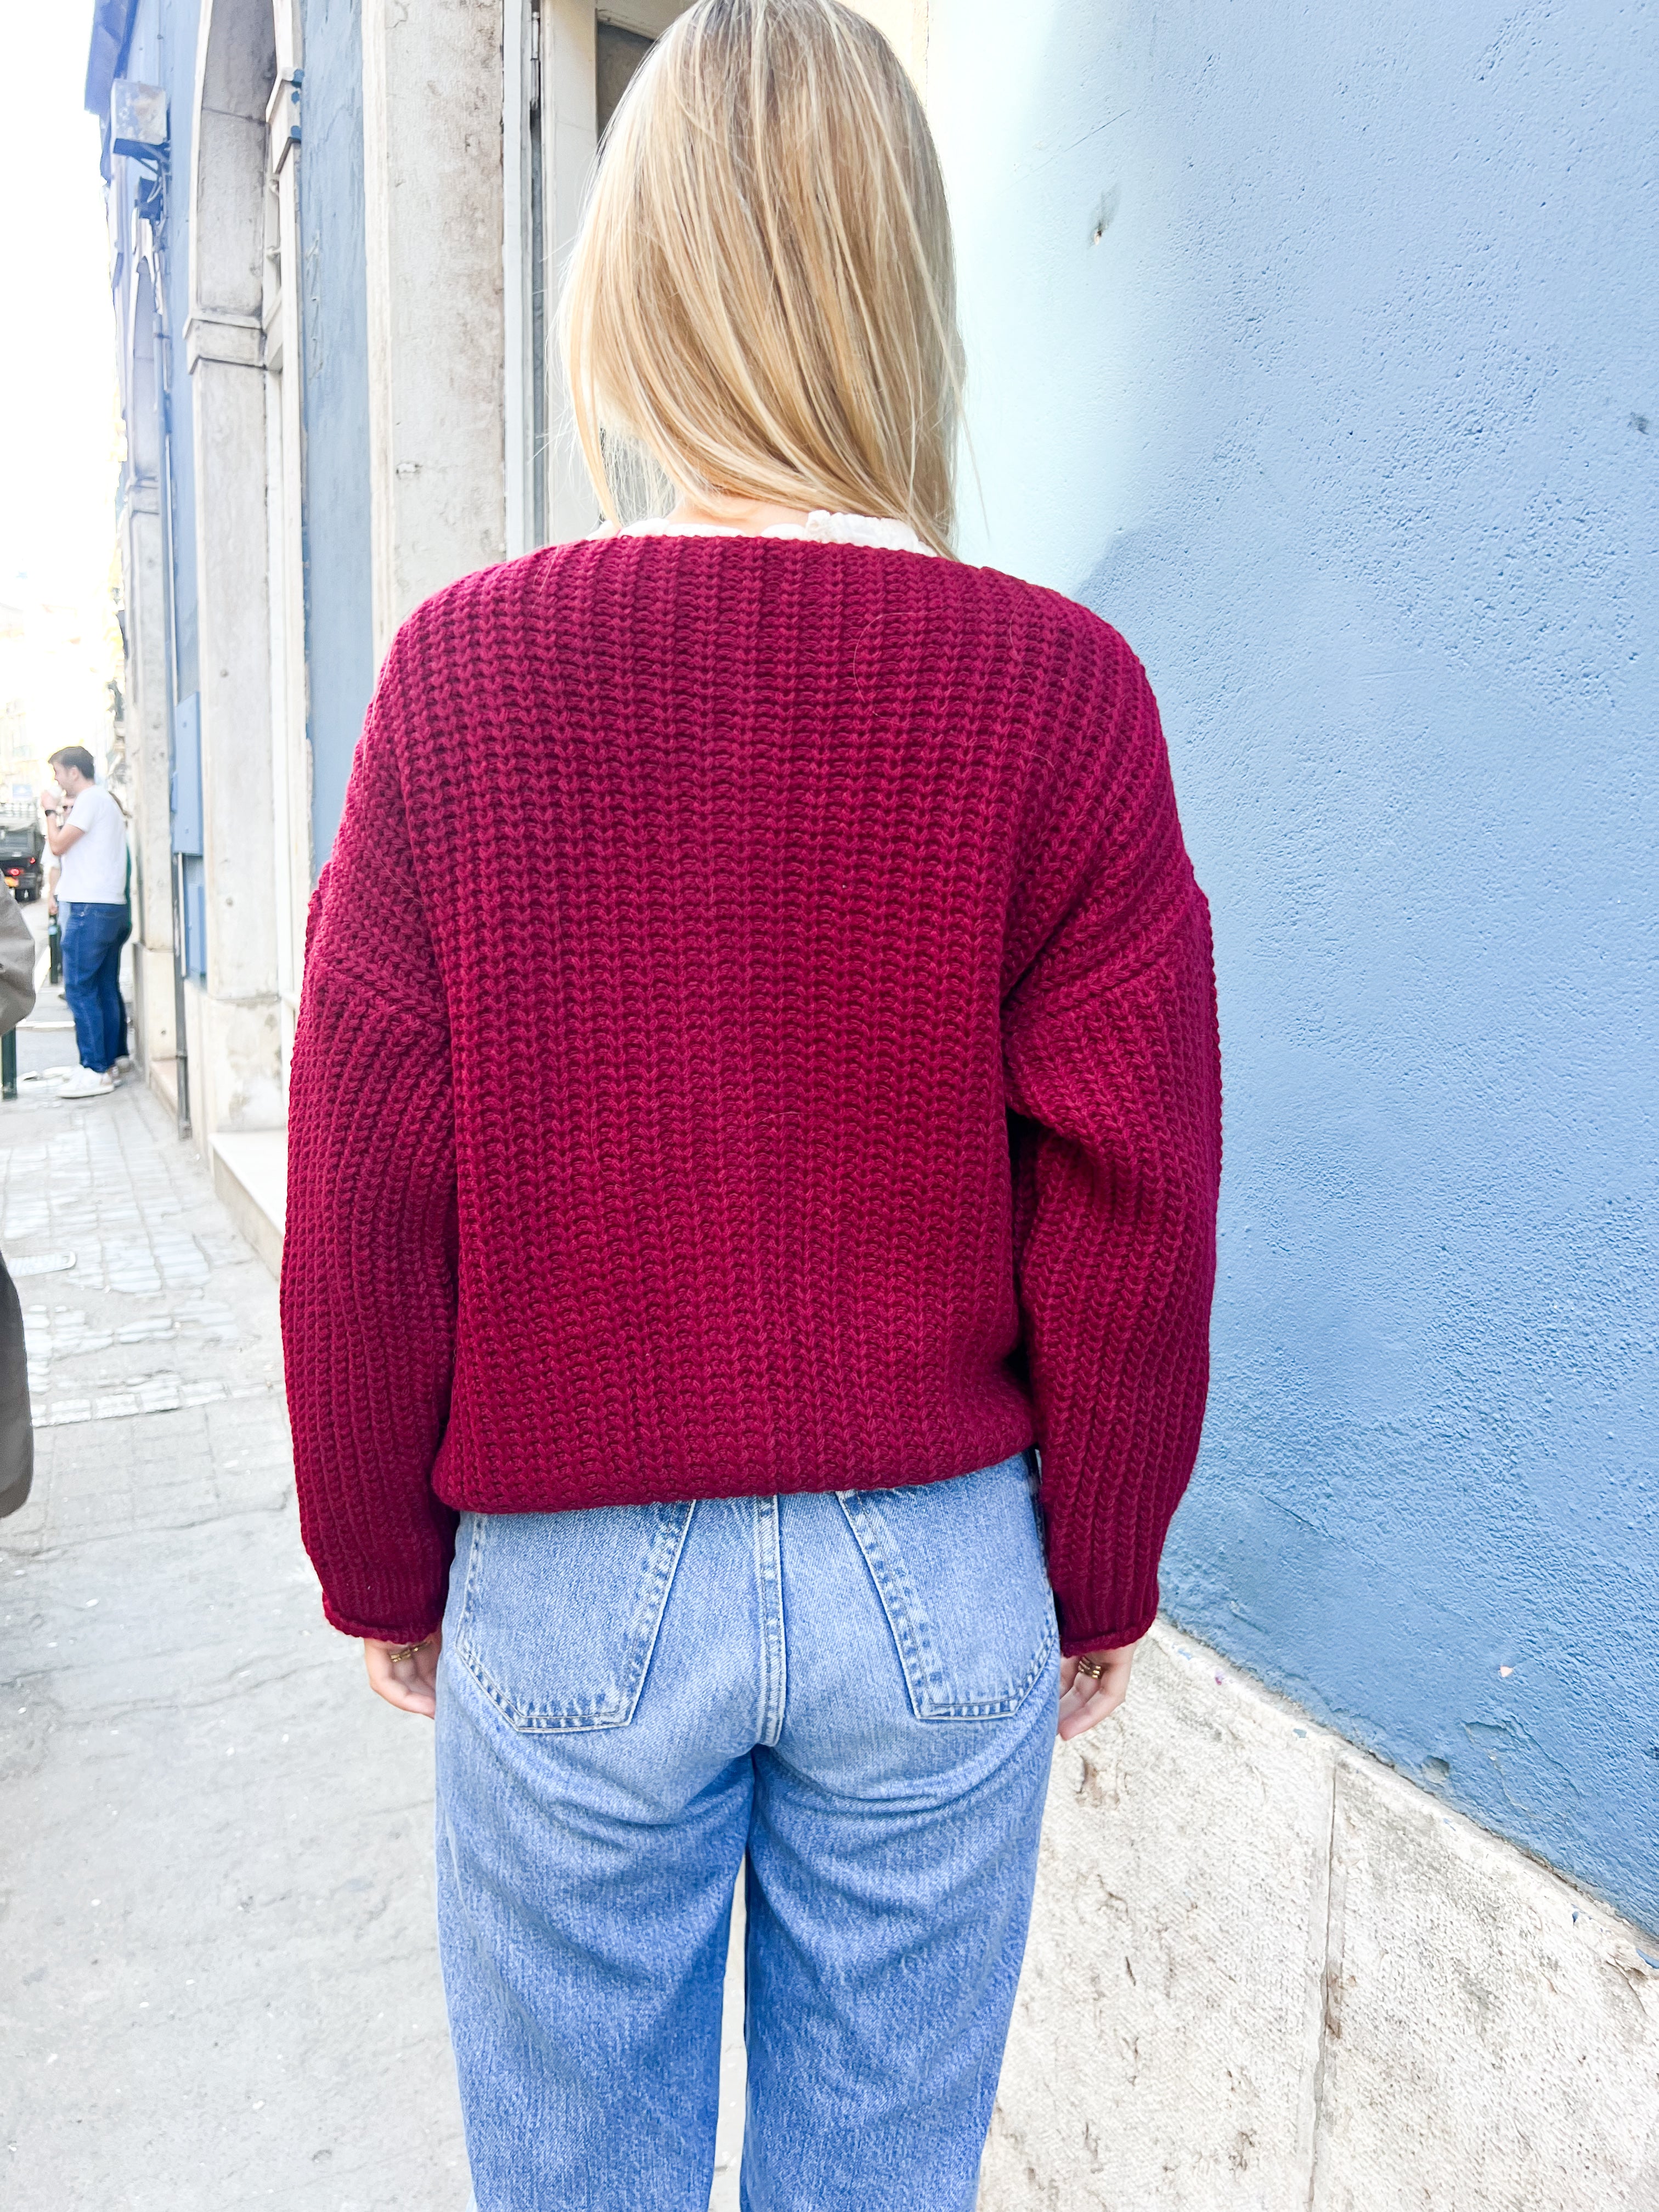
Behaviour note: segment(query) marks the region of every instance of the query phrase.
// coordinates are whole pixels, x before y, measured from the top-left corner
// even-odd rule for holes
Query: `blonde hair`
[[[702,0],[672,25],[638,72],[608,130],[563,293],[564,351],[578,442],[607,515],[618,515],[609,463],[618,439],[636,445],[683,493],[830,508],[904,520],[938,552],[950,551],[962,370],[949,215],[937,152],[918,97],[892,49],[873,25],[836,0]]]

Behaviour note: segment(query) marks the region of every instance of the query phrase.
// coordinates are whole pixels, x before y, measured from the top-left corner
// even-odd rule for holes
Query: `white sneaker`
[[[58,1094],[61,1100],[76,1100],[93,1097],[112,1092],[115,1086],[115,1079],[112,1071],[99,1073],[82,1067],[62,1085]]]

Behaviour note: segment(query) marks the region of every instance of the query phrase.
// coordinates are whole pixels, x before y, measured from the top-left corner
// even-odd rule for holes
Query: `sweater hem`
[[[1036,1441],[1034,1418],[1021,1401],[1011,1408],[1006,1424],[987,1423],[987,1434],[976,1441],[939,1450],[902,1469],[842,1464],[783,1470],[732,1467],[728,1462],[641,1475],[629,1483],[612,1483],[602,1492],[593,1480],[581,1474],[518,1484],[505,1495],[492,1488],[476,1465],[447,1466],[441,1455],[431,1480],[434,1493],[454,1512],[485,1515],[562,1512],[763,1496],[817,1495],[928,1486],[984,1471],[1032,1448]]]

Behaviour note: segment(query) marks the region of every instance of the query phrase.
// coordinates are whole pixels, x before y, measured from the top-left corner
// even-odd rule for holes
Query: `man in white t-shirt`
[[[119,952],[131,926],[127,900],[127,850],[125,818],[112,796],[96,784],[94,759],[84,748],[69,745],[50,757],[58,787],[43,793],[48,845],[59,869],[55,895],[62,916],[64,992],[74,1018],[81,1067],[59,1090],[65,1099],[96,1097],[112,1091],[125,1024],[119,986]]]

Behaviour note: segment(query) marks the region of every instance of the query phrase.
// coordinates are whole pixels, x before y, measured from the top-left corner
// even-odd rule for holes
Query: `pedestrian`
[[[410,617],[383,667],[313,911],[293,1070],[283,1325],[302,1527],[333,1626],[364,1641],[370,1684],[394,1706],[436,1717],[440,1949],[479,2212],[706,2212],[714,2144],[723,1960],[735,1876],[747,1869],[748,2212],[969,2212],[1025,1939],[1052,1749],[1116,1710],[1157,1604],[1160,1546],[1195,1455],[1205,1398],[1218,1156],[1218,1076],[1207,909],[1184,852],[1153,696],[1124,641],[1072,601],[951,556],[960,358],[941,173],[919,101],[885,40],[837,0],[702,0],[646,59],[609,130],[567,286],[564,342],[580,437],[609,526],[459,582]],[[678,495],[665,518],[618,524],[605,470],[630,440]]]
[[[0,1520],[16,1511],[27,1501],[32,1485],[33,1449],[24,1328],[19,1294],[0,1254]],[[36,998],[34,978],[37,954],[33,937],[9,890],[0,884],[0,1036],[10,1033],[32,1012]]]
[[[67,745],[49,757],[57,782],[43,794],[48,845],[58,869],[51,899],[61,914],[64,990],[74,1022],[81,1067],[60,1088],[58,1096],[73,1101],[112,1091],[118,1079],[115,1065],[125,1045],[125,1020],[119,980],[121,950],[131,927],[127,899],[128,853],[125,816],[114,798],[95,781],[95,763],[86,748]]]
[[[116,995],[117,1024],[113,1071],[117,1083],[130,1063],[127,1004],[118,988],[118,951],[131,938],[131,852],[127,847],[123,890],[123,912],[114,967],[118,985]],[[49,875],[47,908],[49,919],[59,917],[59,883],[62,863],[54,858]],[[62,927],[59,921],[58,944],[61,960]]]

